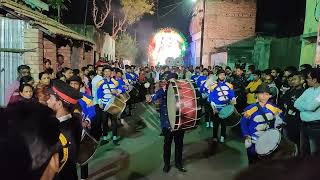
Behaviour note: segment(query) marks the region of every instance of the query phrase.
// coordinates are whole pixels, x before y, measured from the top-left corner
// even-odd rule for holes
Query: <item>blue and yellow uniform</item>
[[[222,108],[230,103],[230,101],[235,100],[235,95],[234,93],[232,84],[229,83],[224,81],[216,81],[209,87],[209,91],[210,93],[208,97],[208,101],[210,102],[212,108],[217,109],[217,111],[220,111]]]
[[[199,90],[204,83],[205,83],[208,78],[208,76],[202,76],[204,75],[200,76],[197,78],[196,85],[198,89],[199,87]]]
[[[196,83],[198,78],[200,77],[200,74],[201,73],[197,72],[195,74],[191,76],[191,81],[194,81],[192,82]]]
[[[160,104],[160,108],[159,113],[160,111],[160,120],[161,128],[164,129],[169,129],[171,128],[168,117],[167,102],[167,91],[162,88],[160,88],[152,97],[152,102],[156,102],[159,98],[161,102]]]
[[[123,88],[124,91],[120,94],[126,93],[124,92],[128,91],[129,87],[129,81],[127,79],[119,78],[120,79],[116,79],[118,83],[119,87]]]
[[[130,72],[126,72],[125,74],[125,78],[127,79],[130,84],[133,84],[136,80],[137,79],[135,75],[134,74]]]
[[[104,79],[97,84],[98,89],[97,92],[97,96],[99,104],[100,105],[102,105],[102,109],[105,111],[109,108],[112,103],[111,98],[113,98],[114,94],[112,94],[113,89],[114,90],[121,94],[122,93],[125,91],[121,86],[120,88],[118,81],[113,78],[109,79],[111,80]]]
[[[256,103],[248,106],[244,111],[243,116],[240,122],[242,134],[245,137],[250,137],[251,139],[251,143],[252,143],[250,147],[247,147],[248,152],[252,155],[256,154],[255,149],[255,144],[260,135],[267,130],[271,128],[276,127],[283,123],[283,115],[281,110],[274,105],[269,102],[267,102],[267,104],[263,107],[262,108],[263,112],[260,112]],[[265,121],[264,117],[262,115],[264,111],[266,116],[269,121]]]
[[[79,103],[81,107],[82,111],[82,115],[84,120],[89,120],[91,123],[96,114],[95,112],[95,108],[93,102],[93,98],[90,96],[84,93],[81,93],[82,97],[82,98],[78,100]]]

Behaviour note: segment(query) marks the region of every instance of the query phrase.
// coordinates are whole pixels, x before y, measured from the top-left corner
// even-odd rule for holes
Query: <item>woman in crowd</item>
[[[32,86],[33,88],[34,83],[34,79],[30,76],[23,76],[25,77],[21,77],[20,82],[20,84],[19,88],[17,89],[16,89],[10,98],[9,103],[7,104],[11,104],[17,102],[21,100],[20,91],[19,89],[21,87],[21,85],[28,84]]]

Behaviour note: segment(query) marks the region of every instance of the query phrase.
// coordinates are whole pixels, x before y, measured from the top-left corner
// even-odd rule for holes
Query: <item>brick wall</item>
[[[24,32],[24,48],[29,49],[33,49],[36,51],[34,52],[28,52],[24,53],[25,64],[30,66],[31,68],[31,74],[34,78],[37,83],[38,79],[38,75],[43,69],[42,63],[43,59],[43,36],[42,32],[37,29],[31,28],[26,28]]]
[[[58,49],[58,54],[60,54],[64,56],[64,62],[63,67],[71,67],[71,49],[69,45],[65,45],[67,46],[63,46],[59,48]]]
[[[208,63],[210,62],[208,58],[210,53],[216,53],[216,48],[230,44],[241,40],[255,35],[256,4],[254,0],[206,0],[206,9],[205,24],[203,62]],[[194,22],[191,22],[190,27],[193,36],[201,30],[201,19],[202,13],[198,13],[193,19]],[[195,40],[201,37],[197,37]]]
[[[55,70],[56,64],[57,63],[56,60],[57,60],[56,55],[57,51],[56,44],[55,44],[51,41],[46,38],[43,38],[43,48],[44,58],[50,59],[52,63],[52,68],[54,68]]]
[[[85,60],[83,61],[84,63],[82,67],[88,65],[89,64],[93,64],[94,60],[94,51],[92,50],[85,52],[84,56],[85,54]]]

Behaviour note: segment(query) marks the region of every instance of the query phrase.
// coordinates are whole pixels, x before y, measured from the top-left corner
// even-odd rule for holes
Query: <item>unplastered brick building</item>
[[[213,65],[217,64],[215,61],[215,57],[227,57],[227,55],[218,55],[216,54],[227,53],[219,51],[220,47],[237,42],[250,37],[255,36],[256,12],[256,0],[205,0],[205,12],[204,33],[203,56],[202,65]],[[193,16],[190,25],[190,31],[192,38],[191,48],[192,58],[194,61],[194,65],[199,65],[200,61],[201,33],[201,27],[203,15],[203,1],[198,1],[193,10]],[[218,61],[221,62],[220,58]]]

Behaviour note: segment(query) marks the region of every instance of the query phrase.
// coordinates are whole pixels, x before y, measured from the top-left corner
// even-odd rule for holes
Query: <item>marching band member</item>
[[[281,110],[269,102],[270,94],[270,90],[266,84],[262,84],[258,86],[256,91],[255,91],[258,101],[257,103],[252,104],[245,108],[243,117],[240,122],[242,134],[245,139],[245,147],[247,148],[247,152],[249,163],[250,164],[256,163],[259,160],[255,148],[255,144],[260,135],[264,132],[270,128],[277,127],[283,123],[282,112]]]
[[[80,92],[80,89],[84,85],[81,78],[78,76],[75,75],[71,77],[67,82],[71,87],[78,91],[79,91],[81,95],[81,98],[78,100],[81,107],[80,111],[82,115],[82,127],[88,130],[91,129],[91,123],[94,118],[95,114],[95,109],[93,105],[92,97],[91,97],[85,93]],[[87,179],[88,177],[88,164],[86,164],[81,166],[81,179]]]
[[[64,82],[60,80],[55,80],[52,84],[50,91],[50,98],[47,102],[49,108],[56,112],[56,117],[60,122],[60,128],[61,132],[65,135],[70,145],[68,149],[68,153],[69,155],[68,159],[60,173],[58,174],[57,179],[66,180],[64,179],[73,180],[78,180],[76,164],[78,156],[80,145],[82,128],[80,119],[77,118],[72,115],[75,106],[80,98],[80,93],[75,90]]]
[[[195,71],[193,75],[191,77],[191,81],[195,83],[196,83],[196,82],[200,75],[200,67],[197,66],[195,69]]]
[[[103,67],[104,66],[100,65],[96,67],[96,75],[92,80],[91,85],[92,83],[92,91],[93,101],[95,109],[95,113],[96,113],[93,123],[91,125],[92,130],[91,132],[94,138],[99,141],[101,137],[102,133],[101,125],[103,117],[103,112],[99,105],[97,94],[98,87],[99,89],[98,83],[103,80]]]
[[[236,104],[236,99],[234,93],[232,84],[226,82],[226,77],[224,69],[220,69],[217,73],[218,77],[218,81],[213,83],[214,84],[209,87],[210,93],[208,99],[210,102],[211,106],[213,109],[214,116],[213,125],[213,141],[216,142],[218,141],[218,129],[220,124],[221,126],[221,133],[220,142],[224,142],[226,135],[226,127],[223,122],[223,121],[218,115],[219,111],[225,106],[231,103],[232,104]]]
[[[158,90],[152,97],[148,96],[147,95],[146,100],[148,103],[158,101],[156,100],[161,99],[160,110],[160,118],[161,128],[163,129],[164,141],[163,152],[164,166],[163,171],[167,174],[170,170],[170,165],[171,147],[172,141],[174,138],[175,146],[175,165],[177,169],[181,172],[186,172],[186,169],[183,167],[182,162],[183,140],[185,131],[181,130],[171,131],[171,128],[170,123],[168,118],[167,101],[167,88],[168,87],[164,86]],[[176,73],[174,79],[178,79],[177,75]]]
[[[124,91],[124,90],[114,78],[112,78],[113,74],[113,68],[109,66],[103,67],[103,71],[104,79],[97,84],[98,85],[97,96],[100,108],[104,111],[105,118],[104,116],[103,119],[103,131],[102,133],[103,137],[103,141],[100,143],[103,145],[107,143],[108,143],[108,123],[107,123],[110,118],[111,121],[112,131],[113,139],[112,137],[113,142],[115,145],[119,145],[118,141],[117,140],[117,115],[111,115],[111,114],[107,112],[107,109],[110,105],[112,103],[111,98],[120,94]]]
[[[80,100],[79,98],[79,103],[81,107],[81,111],[82,115],[84,128],[89,128],[91,124],[91,123],[94,119],[95,115],[95,110],[93,104],[93,98],[85,93],[80,92],[80,91],[81,87],[83,84],[82,80],[79,76],[75,76],[75,75],[71,77],[67,82],[71,87],[78,91],[79,91],[81,96]]]
[[[126,79],[121,78],[123,77],[123,71],[121,69],[117,68],[116,70],[115,68],[115,79],[118,83],[120,88],[121,87],[125,90],[120,94],[123,94],[129,90],[129,81]],[[124,111],[120,116],[120,119],[122,125],[124,122]]]
[[[208,69],[204,68],[202,72],[202,74],[197,80],[196,84],[199,89],[199,93],[201,94],[200,99],[201,97],[201,106],[204,107],[205,112],[205,116],[206,126],[207,128],[212,127],[213,127],[212,117],[213,117],[212,109],[210,105],[210,104],[207,99],[208,95],[208,93],[204,85],[208,78]]]

